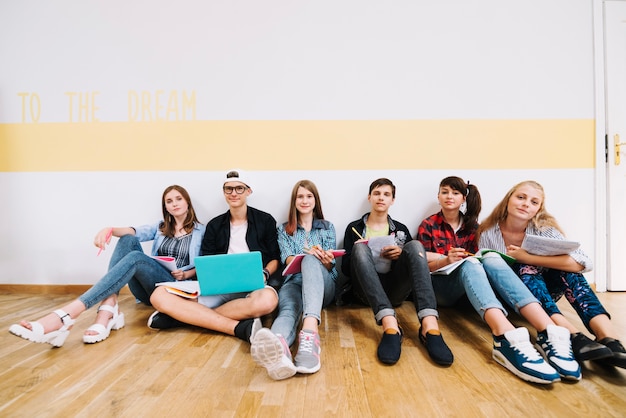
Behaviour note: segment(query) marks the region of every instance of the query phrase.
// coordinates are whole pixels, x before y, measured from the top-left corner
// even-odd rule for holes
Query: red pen
[[[105,245],[111,237],[112,236],[113,228],[111,228],[107,234],[105,240]],[[98,257],[101,254],[102,250],[102,248],[99,248],[97,255]]]

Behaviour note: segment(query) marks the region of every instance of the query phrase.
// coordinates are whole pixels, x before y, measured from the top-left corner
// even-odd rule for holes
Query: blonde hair
[[[529,221],[536,228],[540,230],[551,227],[555,228],[564,235],[564,233],[553,216],[545,209],[545,193],[543,187],[538,182],[531,180],[527,180],[517,184],[510,189],[503,198],[496,206],[488,217],[479,225],[477,240],[483,231],[490,229],[494,227],[507,219],[508,215],[508,204],[510,199],[519,188],[523,186],[529,186],[534,188],[540,192],[542,197],[539,209],[533,218]]]

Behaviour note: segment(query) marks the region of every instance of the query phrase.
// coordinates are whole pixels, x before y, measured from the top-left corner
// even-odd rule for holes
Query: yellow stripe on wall
[[[221,170],[236,166],[252,170],[299,170],[416,169],[503,169],[594,168],[595,127],[593,118],[567,120],[457,120],[241,121],[131,122],[0,124],[0,171],[4,172]]]

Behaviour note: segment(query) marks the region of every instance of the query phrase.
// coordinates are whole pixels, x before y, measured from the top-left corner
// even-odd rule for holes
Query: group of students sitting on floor
[[[319,330],[322,309],[337,297],[370,306],[377,324],[383,327],[377,355],[380,362],[391,365],[399,362],[404,334],[394,310],[408,298],[413,300],[420,325],[418,337],[433,362],[444,367],[453,364],[454,356],[439,330],[437,305],[452,306],[465,296],[493,333],[493,359],[525,381],[547,384],[563,379],[581,380],[581,361],[592,360],[626,369],[626,352],[611,325],[610,317],[581,273],[592,269],[592,261],[579,249],[567,254],[545,256],[528,253],[521,245],[528,234],[564,240],[564,235],[553,216],[545,210],[543,186],[531,180],[513,186],[482,224],[477,223],[482,201],[477,187],[456,176],[441,180],[437,197],[441,210],[422,221],[414,239],[407,227],[388,214],[395,201],[396,187],[388,178],[378,178],[370,184],[367,198],[372,209],[346,227],[341,269],[347,281],[339,287],[335,255],[337,243],[334,225],[324,218],[320,196],[315,184],[307,180],[298,181],[292,189],[287,222],[278,225],[272,215],[247,205],[247,197],[252,193],[251,182],[241,170],[230,170],[224,178],[223,193],[229,208],[226,212],[210,220],[205,226],[198,221],[188,192],[176,184],[165,189],[162,198],[163,219],[153,224],[137,227],[108,227],[98,232],[93,243],[103,251],[114,236],[120,238],[111,257],[108,271],[97,283],[77,299],[38,320],[11,325],[9,332],[31,341],[62,347],[77,316],[100,302],[95,323],[82,334],[84,343],[97,343],[124,326],[124,314],[118,309],[117,294],[127,283],[135,298],[157,309],[147,321],[151,329],[167,329],[189,324],[237,337],[250,343],[253,361],[266,368],[270,377],[278,381],[300,373],[316,373],[320,368],[321,344]],[[179,297],[156,283],[196,279],[194,260],[196,256],[247,252],[260,251],[267,285],[259,290],[194,299]],[[561,313],[556,302],[564,294],[595,340],[576,329]],[[507,308],[514,310],[536,328],[537,340],[533,345],[528,329],[514,326],[507,318]],[[300,272],[281,278],[279,268],[304,253]],[[150,256],[174,256],[178,270],[170,272]],[[262,327],[261,318],[279,308],[270,329]],[[151,255],[144,254],[140,242],[153,241]],[[459,265],[445,274],[436,273],[453,262]],[[298,342],[295,358],[291,352],[297,336]]]

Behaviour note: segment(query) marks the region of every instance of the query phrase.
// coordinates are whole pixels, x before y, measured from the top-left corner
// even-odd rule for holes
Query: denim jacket
[[[151,252],[152,257],[158,255],[157,252],[165,237],[159,229],[159,228],[163,221],[160,221],[154,224],[144,225],[137,227],[133,227],[136,231],[135,235],[140,242],[153,241]],[[189,252],[189,260],[190,264],[181,268],[181,270],[189,270],[195,267],[194,260],[199,254],[203,236],[205,229],[204,225],[196,223],[192,232],[192,235]]]

